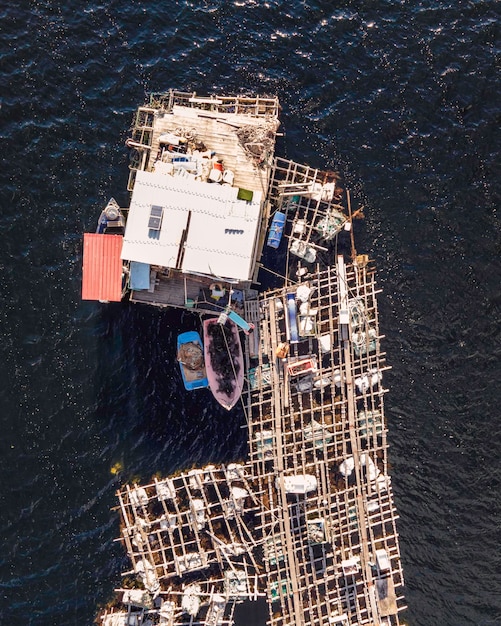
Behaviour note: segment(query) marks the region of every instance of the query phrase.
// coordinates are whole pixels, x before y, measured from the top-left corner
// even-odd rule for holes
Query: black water
[[[0,7],[0,134],[2,147],[0,276],[2,345],[0,359],[0,624],[40,626],[92,624],[97,605],[107,602],[127,562],[121,547],[111,541],[119,534],[114,492],[122,482],[209,461],[228,461],[247,453],[242,415],[218,409],[205,392],[183,394],[173,358],[176,327],[193,328],[190,318],[121,304],[108,306],[80,302],[82,231],[93,229],[100,207],[112,195],[126,205],[127,154],[124,145],[133,112],[147,92],[178,88],[206,92],[253,92],[277,94],[283,104],[281,154],[298,161],[342,171],[367,216],[358,229],[357,250],[373,255],[379,268],[381,322],[391,372],[386,376],[390,451],[407,588],[408,623],[415,626],[501,625],[500,484],[501,423],[499,410],[501,277],[499,203],[499,5],[492,0],[315,2],[192,0],[145,3],[4,0]],[[239,624],[257,626],[264,621],[246,612]],[[117,479],[109,470],[119,461],[125,470]]]

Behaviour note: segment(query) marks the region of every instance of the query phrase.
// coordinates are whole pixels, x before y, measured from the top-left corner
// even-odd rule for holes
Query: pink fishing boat
[[[203,321],[204,351],[206,371],[210,389],[214,397],[225,409],[230,410],[236,404],[242,393],[244,378],[244,371],[243,354],[237,325],[228,318],[224,323],[219,323],[217,318],[211,318]]]

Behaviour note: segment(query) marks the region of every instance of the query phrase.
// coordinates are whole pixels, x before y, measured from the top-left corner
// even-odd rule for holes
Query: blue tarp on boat
[[[272,221],[269,232],[267,243],[268,246],[276,249],[279,247],[282,236],[286,218],[285,214],[281,212],[277,211]]]

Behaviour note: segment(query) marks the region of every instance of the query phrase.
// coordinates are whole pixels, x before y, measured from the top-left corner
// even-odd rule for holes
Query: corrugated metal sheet
[[[262,192],[256,190],[252,192],[252,201],[238,200],[239,188],[230,186],[206,183],[184,178],[139,170],[136,175],[127,219],[122,258],[147,264],[180,269],[187,273],[200,273],[233,279],[248,280],[253,276],[256,239],[260,223]],[[163,207],[163,218],[159,230],[152,230],[149,225],[152,206]]]
[[[112,235],[89,233],[84,233],[82,291],[82,299],[87,300],[120,301],[122,293],[122,261],[120,257],[123,243],[123,237],[119,235]]]

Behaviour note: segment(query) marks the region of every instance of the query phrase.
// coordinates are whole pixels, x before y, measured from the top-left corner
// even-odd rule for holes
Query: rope
[[[263,265],[260,269],[264,270],[284,280],[286,286],[288,285],[288,281],[293,284],[299,284],[299,281],[293,280],[289,277],[284,276],[279,273],[272,270]],[[288,260],[288,255],[287,258]]]

